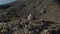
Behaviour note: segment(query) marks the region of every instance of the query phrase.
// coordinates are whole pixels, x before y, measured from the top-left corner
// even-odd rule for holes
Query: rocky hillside
[[[14,3],[15,2],[11,3],[2,5],[0,5],[1,6],[0,11],[0,34],[60,34],[60,0],[18,0]]]

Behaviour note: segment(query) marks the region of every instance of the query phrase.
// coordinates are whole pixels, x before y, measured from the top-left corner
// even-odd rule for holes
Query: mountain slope
[[[15,3],[17,2],[10,2],[12,3],[8,3],[6,4],[0,5],[0,10],[4,10],[17,4]]]
[[[0,24],[1,28],[0,26],[0,31],[1,33],[0,34],[60,34],[60,6],[59,8],[60,5],[58,1],[60,0],[16,0],[18,1],[7,4],[3,5],[4,7],[0,9]],[[1,4],[1,6],[2,6],[2,5]]]

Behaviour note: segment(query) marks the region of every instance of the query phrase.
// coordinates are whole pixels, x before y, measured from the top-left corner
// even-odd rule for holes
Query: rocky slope
[[[13,2],[11,7],[10,4],[8,4],[9,6],[8,8],[4,8],[8,5],[3,5],[4,6],[2,10],[0,10],[0,34],[60,34],[60,6],[59,8],[60,4],[60,0],[17,0],[17,3],[16,4],[14,3]]]

